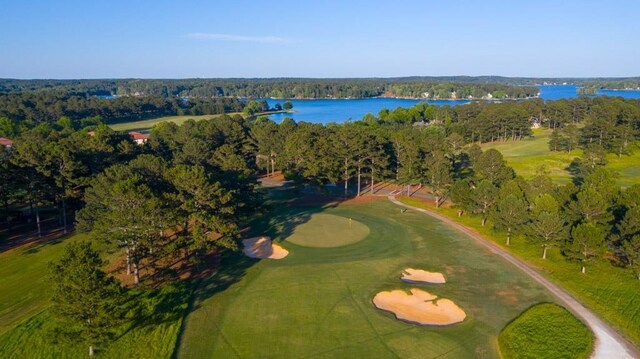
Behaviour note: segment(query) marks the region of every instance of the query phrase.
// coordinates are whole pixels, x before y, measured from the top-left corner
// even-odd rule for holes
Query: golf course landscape
[[[250,230],[252,235],[267,235],[290,253],[281,260],[260,260],[248,258],[239,252],[224,252],[220,271],[184,289],[173,288],[174,312],[155,324],[132,329],[121,335],[101,356],[118,358],[122,353],[136,353],[141,357],[189,358],[212,357],[235,358],[270,357],[351,357],[355,356],[417,358],[498,358],[497,338],[501,330],[521,313],[536,303],[554,301],[553,297],[535,281],[468,238],[436,220],[412,211],[404,212],[385,199],[355,204],[331,205],[281,206],[269,216],[256,219]],[[10,306],[2,308],[3,332],[0,342],[0,355],[38,353],[37,357],[84,357],[83,346],[56,346],[56,350],[49,350],[47,334],[46,292],[34,290],[28,302],[14,302],[31,287],[19,284],[38,275],[39,268],[20,269],[20,261],[37,256],[55,259],[63,246],[80,238],[74,236],[61,243],[42,246],[30,251],[15,251],[2,254],[13,270],[5,274],[12,280],[2,282],[2,294],[12,290],[14,297],[3,300]],[[467,314],[463,322],[446,326],[422,326],[398,320],[393,314],[375,308],[371,300],[380,291],[399,290],[407,292],[413,287],[453,301]],[[399,279],[408,267],[443,273],[447,281],[443,284],[405,283]],[[156,293],[148,305],[159,305],[165,293]],[[19,305],[24,312],[12,313],[11,308]]]
[[[428,358],[442,357],[461,358],[498,358],[496,342],[500,330],[523,311],[536,303],[553,300],[551,296],[531,279],[471,241],[437,221],[411,211],[403,213],[394,205],[385,200],[362,204],[344,205],[333,208],[322,208],[318,206],[281,208],[269,218],[254,224],[255,234],[267,234],[290,252],[283,260],[256,260],[233,256],[223,259],[236,264],[211,279],[212,294],[204,284],[192,305],[193,311],[187,315],[177,350],[179,358],[210,357],[239,358],[262,357],[377,357]],[[462,323],[442,327],[420,326],[397,320],[392,314],[376,309],[372,303],[373,295],[384,290],[408,290],[412,288],[419,288],[454,301],[468,314]],[[399,278],[406,267],[420,268],[442,272],[448,283],[436,285],[403,283]],[[326,239],[332,247],[320,248],[321,238],[317,237],[311,242],[300,242],[296,234],[307,231],[332,235]],[[227,281],[227,287],[222,291],[218,289],[220,281]],[[370,234],[363,238],[361,226],[366,226]],[[335,223],[335,227],[328,232],[329,219]],[[348,227],[349,219],[353,219],[353,228]]]

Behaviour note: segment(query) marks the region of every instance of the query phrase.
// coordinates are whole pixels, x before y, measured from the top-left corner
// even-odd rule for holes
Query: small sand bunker
[[[386,291],[378,293],[373,299],[374,305],[378,308],[393,313],[397,319],[421,325],[448,325],[462,322],[466,317],[465,312],[451,300],[447,299],[440,299],[436,300],[437,296],[416,288],[412,288],[409,294],[402,290]]]
[[[276,244],[273,244],[270,238],[265,236],[257,237],[245,239],[242,242],[244,246],[243,253],[247,256],[252,258],[269,259],[281,259],[287,256],[289,252],[287,250]]]
[[[430,272],[418,269],[406,268],[402,274],[401,280],[406,282],[413,283],[421,283],[442,284],[446,282],[444,277],[442,273],[434,272]]]

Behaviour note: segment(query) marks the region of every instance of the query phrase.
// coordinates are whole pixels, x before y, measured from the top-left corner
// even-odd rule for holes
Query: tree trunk
[[[545,244],[543,247],[543,252],[542,259],[546,259],[547,253],[547,247]]]
[[[127,275],[131,275],[131,260],[130,249],[127,245],[126,252],[126,273]]]
[[[42,237],[41,224],[40,216],[40,212],[39,208],[36,208],[36,219],[37,227],[38,237]]]
[[[345,159],[344,164],[345,168],[344,166],[344,196],[346,199],[348,192],[348,163],[347,159]]]
[[[91,345],[89,347],[89,355],[90,357],[94,356],[94,347],[95,346]]]
[[[66,190],[66,181],[63,177],[62,186],[62,191],[63,189],[62,198],[62,209],[63,229],[63,233],[67,235],[67,225],[66,206],[66,202],[65,198]]]
[[[138,286],[140,281],[139,272],[139,266],[136,260],[133,264],[134,270],[133,272],[134,276],[134,285],[137,286]]]
[[[273,176],[275,171],[275,160],[272,156],[271,158],[271,176]]]
[[[435,197],[435,202],[436,208],[439,208],[440,206],[440,197],[438,196]]]
[[[374,170],[372,166],[371,171],[371,177],[370,190],[370,194],[373,195],[374,193]]]
[[[7,227],[9,232],[11,232],[11,222],[9,212],[9,208],[8,201],[9,200],[5,199],[4,204],[5,211],[5,215]]]
[[[358,165],[357,186],[357,196],[359,197],[361,194],[361,167],[362,166]]]

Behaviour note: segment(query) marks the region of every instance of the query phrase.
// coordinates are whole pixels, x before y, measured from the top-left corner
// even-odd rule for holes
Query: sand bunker
[[[245,239],[242,242],[244,246],[243,253],[247,256],[252,258],[269,259],[281,259],[287,256],[289,252],[287,250],[276,244],[273,244],[270,238],[265,236],[261,237],[257,237]]]
[[[418,269],[406,268],[402,274],[401,280],[406,282],[413,283],[421,283],[442,284],[446,282],[443,274],[435,272],[430,272]]]
[[[378,308],[393,313],[397,319],[421,325],[448,325],[461,322],[466,318],[465,312],[451,300],[447,299],[440,299],[436,300],[437,296],[416,288],[411,288],[411,295],[402,290],[387,291],[378,293],[373,299],[374,305]]]

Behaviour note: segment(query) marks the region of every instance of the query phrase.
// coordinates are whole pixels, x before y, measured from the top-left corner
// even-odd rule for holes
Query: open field
[[[532,307],[506,326],[499,336],[500,350],[505,359],[515,358],[552,358],[580,359],[589,357],[592,350],[593,342],[592,336],[588,328],[565,309],[554,304],[544,303]]]
[[[534,176],[538,168],[544,165],[550,173],[551,178],[557,183],[563,184],[571,181],[571,175],[567,169],[575,157],[579,157],[583,154],[581,149],[575,150],[570,153],[564,152],[550,152],[548,145],[551,130],[545,129],[533,129],[533,137],[520,141],[486,143],[481,146],[484,150],[492,148],[500,151],[509,165],[515,170],[517,174],[527,178]],[[607,168],[619,173],[618,183],[624,187],[640,183],[640,149],[636,148],[635,152],[630,156],[624,156],[620,158],[614,154],[607,154],[608,163]]]
[[[506,234],[493,230],[490,220],[485,227],[481,226],[481,217],[474,215],[466,215],[458,217],[456,208],[437,208],[418,199],[404,197],[401,201],[410,205],[435,211],[475,231],[485,238],[491,240],[527,262],[531,266],[571,294],[597,315],[617,329],[631,341],[638,345],[640,344],[640,283],[630,271],[612,265],[603,261],[593,262],[587,269],[586,274],[580,274],[580,263],[567,261],[556,247],[551,247],[548,252],[546,260],[541,259],[542,250],[540,246],[527,241],[521,237],[512,238],[510,247],[505,245]]]
[[[344,205],[333,208],[309,207],[293,207],[279,209],[270,217],[253,224],[251,235],[268,235],[290,252],[283,260],[251,260],[238,255],[229,255],[223,258],[221,272],[204,282],[196,293],[192,312],[187,316],[177,355],[181,358],[212,357],[236,358],[255,357],[416,357],[497,358],[497,336],[503,327],[531,305],[552,299],[537,283],[470,240],[438,222],[417,213],[401,213],[396,206],[383,200],[364,204]],[[398,321],[392,314],[375,308],[371,301],[378,292],[389,290],[407,290],[419,287],[440,297],[452,300],[466,312],[467,318],[461,323],[443,327],[425,327]],[[314,248],[295,245],[287,240],[298,226],[323,224],[313,219],[318,213],[352,219],[369,227],[369,235],[364,239],[349,245],[331,248]],[[403,283],[399,278],[406,267],[443,272],[448,283],[436,285]]]
[[[222,115],[204,115],[200,116],[188,115],[185,116],[169,116],[145,120],[112,124],[108,125],[114,130],[119,131],[136,131],[147,132],[154,126],[158,123],[165,121],[172,122],[176,123],[177,125],[181,125],[190,119],[197,120],[209,119],[217,117]],[[239,113],[228,113],[227,115],[231,116]]]

